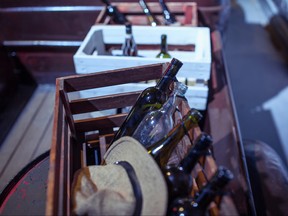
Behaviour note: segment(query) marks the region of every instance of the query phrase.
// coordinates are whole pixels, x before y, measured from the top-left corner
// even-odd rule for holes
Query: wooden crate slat
[[[119,127],[123,122],[127,114],[117,114],[119,115],[114,115],[96,118],[85,119],[81,120],[76,120],[75,123],[75,127],[76,131],[81,133],[82,132],[92,131],[96,130],[107,129],[115,127]]]
[[[116,6],[122,12],[126,14],[143,14],[144,17],[145,15],[141,6],[137,3],[123,3],[125,2],[117,3],[116,2],[112,4]],[[184,15],[184,10],[182,9],[189,5],[197,6],[196,5],[198,4],[191,2],[192,3],[176,2],[167,2],[166,4],[170,11],[174,13],[173,14],[177,15],[182,14],[180,15]],[[147,3],[153,13],[154,14],[158,14],[158,15],[162,14],[162,11],[159,3],[153,2],[149,2]]]
[[[46,211],[46,215],[58,215],[58,210],[63,208],[59,203],[59,196],[60,172],[60,166],[59,166],[61,159],[61,154],[63,153],[62,144],[62,136],[68,136],[68,134],[64,134],[65,130],[64,130],[66,122],[65,123],[64,108],[62,102],[60,98],[60,86],[61,80],[57,78],[56,83],[56,93],[54,109],[53,129],[52,134],[52,139],[50,155],[50,165],[48,177],[48,182],[53,182],[53,184],[49,184],[47,191]]]
[[[111,95],[95,97],[93,98],[84,99],[80,99],[74,100],[70,102],[70,106],[72,114],[77,114],[97,111],[110,109],[117,108],[121,108],[127,106],[132,106],[135,102],[141,91],[136,91],[138,92],[131,92],[120,94]]]
[[[195,44],[191,44],[193,43],[189,44],[184,44],[186,45],[178,44],[169,44],[168,49],[168,51],[195,51]],[[159,50],[160,52],[160,44],[143,44],[140,42],[138,42],[137,45],[137,49],[140,50]],[[114,49],[117,50],[121,50],[121,48],[122,44],[110,43],[107,42],[105,45],[105,49],[108,50]]]
[[[64,85],[64,90],[67,92],[79,91],[84,90],[103,87],[114,85],[129,83],[138,82],[149,80],[161,77],[163,69],[163,64],[154,64],[145,66],[133,67],[121,69],[102,72],[97,73],[97,76],[90,76],[91,74],[87,74],[83,76],[72,76],[65,78]]]

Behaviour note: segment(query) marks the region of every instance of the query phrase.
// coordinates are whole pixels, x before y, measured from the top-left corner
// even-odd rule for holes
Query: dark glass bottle
[[[148,153],[153,157],[159,165],[160,167],[164,167],[166,166],[172,152],[180,141],[188,131],[194,127],[198,126],[198,122],[202,119],[202,114],[197,110],[192,108],[183,118],[181,122],[180,122],[163,138],[157,142],[153,144],[147,148]]]
[[[168,25],[170,25],[177,22],[177,21],[173,13],[171,13],[164,0],[159,0],[160,5],[162,9],[163,16],[165,20],[165,24]]]
[[[125,32],[126,32],[125,36],[125,40],[121,48],[122,50],[123,56],[137,56],[137,46],[134,39],[132,31],[132,25],[129,23],[128,22],[125,26]]]
[[[151,87],[147,88],[140,94],[135,103],[126,117],[124,121],[115,135],[111,143],[124,136],[132,136],[139,124],[148,112],[156,109],[160,109],[167,100],[171,92],[170,86],[176,79],[176,75],[183,64],[182,62],[175,58],[173,58],[170,63],[166,69],[162,78],[157,82],[156,86]]]
[[[156,55],[156,58],[171,58],[171,56],[168,52],[167,36],[166,34],[162,34],[161,37],[160,51],[159,54]]]
[[[116,24],[124,24],[129,22],[126,18],[124,14],[120,12],[116,6],[111,5],[109,1],[107,0],[102,0],[103,3],[106,4],[106,14],[111,17],[111,18],[115,25]]]
[[[233,175],[231,171],[224,167],[220,166],[209,182],[202,188],[200,190],[196,197],[180,197],[174,200],[170,206],[169,205],[168,214],[170,216],[186,216],[190,215],[201,216],[205,215],[205,213],[211,202],[215,199],[217,195],[220,195],[226,185],[233,179]]]
[[[147,17],[149,24],[154,27],[160,24],[156,17],[153,15],[145,0],[139,0],[139,3],[140,5],[143,10],[143,11]]]
[[[163,170],[164,176],[166,180],[168,188],[169,200],[173,200],[178,197],[183,197],[188,196],[191,192],[193,184],[193,180],[191,174],[191,173],[198,161],[200,157],[206,154],[208,150],[211,146],[213,142],[211,136],[203,132],[196,140],[194,146],[190,149],[188,153],[181,161],[178,166],[173,165],[165,167]]]

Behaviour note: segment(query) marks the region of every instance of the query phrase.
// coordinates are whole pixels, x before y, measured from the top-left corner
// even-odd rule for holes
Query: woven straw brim
[[[135,203],[135,199],[133,191],[128,177],[126,172],[123,167],[112,164],[101,166],[92,166],[84,167],[76,172],[74,178],[72,190],[72,195],[73,213],[77,215],[110,215],[121,215],[125,216],[133,214]]]
[[[104,156],[104,160],[106,164],[112,164],[118,161],[126,161],[130,163],[133,167],[135,171],[139,181],[141,187],[143,198],[143,205],[141,215],[166,215],[167,203],[168,197],[167,186],[165,180],[161,171],[159,167],[156,163],[154,159],[148,154],[146,150],[138,141],[131,137],[126,137],[121,138],[112,144],[107,151]]]

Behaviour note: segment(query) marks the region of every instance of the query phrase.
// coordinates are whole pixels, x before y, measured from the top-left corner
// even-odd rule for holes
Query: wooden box
[[[133,26],[133,34],[139,50],[139,55],[144,57],[138,57],[116,56],[122,53],[120,49],[125,36],[125,27],[114,25],[96,25],[91,28],[83,42],[73,57],[76,73],[83,74],[114,69],[165,62],[170,60],[155,58],[160,48],[160,37],[163,33],[167,34],[170,49],[169,53],[183,62],[184,64],[177,76],[181,81],[187,82],[189,88],[186,95],[190,99],[190,106],[201,110],[205,110],[207,102],[208,92],[207,81],[210,77],[211,67],[211,52],[210,33],[208,28],[192,27],[171,27],[161,26],[157,27],[141,26]],[[138,87],[143,90],[143,84],[134,84],[132,88]],[[129,90],[129,86],[125,87]],[[88,94],[87,92],[80,94]]]
[[[193,26],[197,26],[197,2],[166,2],[166,4],[171,13],[175,15],[178,25]],[[125,15],[129,22],[130,22],[134,25],[149,25],[147,18],[138,2],[113,2],[112,5],[117,7],[119,11]],[[155,16],[157,20],[159,20],[162,25],[166,24],[165,23],[160,5],[158,2],[147,2],[148,7]],[[96,24],[112,24],[110,17],[106,15],[106,9],[105,7],[100,13],[96,20]]]
[[[167,62],[167,59],[161,59],[154,57],[160,52],[160,40],[161,34],[167,34],[167,41],[169,49],[169,53],[174,57],[182,61],[184,64],[179,75],[177,76],[207,81],[210,77],[211,65],[211,50],[210,33],[209,28],[203,27],[172,27],[160,26],[156,27],[144,26],[133,26],[133,33],[135,41],[138,46],[138,54],[142,57],[115,56],[121,54],[121,46],[124,41],[125,35],[125,26],[113,25],[94,25],[90,30],[77,51],[74,56],[74,62],[76,73],[81,74],[135,66]]]
[[[161,77],[166,64],[162,63],[155,63],[142,66],[132,67],[80,75],[58,78],[56,82],[56,93],[54,126],[53,131],[53,137],[50,156],[50,166],[48,184],[46,215],[71,215],[71,184],[74,172],[82,166],[89,165],[90,158],[84,158],[89,154],[82,154],[89,152],[92,147],[95,155],[93,163],[105,153],[107,144],[111,141],[115,131],[122,123],[127,113],[117,114],[107,114],[107,110],[126,107],[134,104],[140,92],[132,92],[108,94],[91,98],[79,98],[77,92],[106,87],[115,85],[139,82],[157,79]],[[220,202],[215,202],[212,207],[218,215],[246,215],[253,212],[253,204],[252,200],[249,180],[247,174],[246,165],[236,118],[234,113],[233,104],[227,82],[227,78],[224,70],[215,71],[219,66],[212,67],[211,85],[209,89],[210,99],[207,108],[204,113],[205,119],[198,131],[202,130],[212,135],[214,141],[213,148],[213,156],[208,156],[199,161],[200,169],[195,179],[200,179],[199,187],[209,179],[219,165],[225,166],[231,170],[235,177],[227,189],[228,193]],[[98,112],[98,116],[92,116],[86,113]],[[218,58],[216,63],[221,64]]]

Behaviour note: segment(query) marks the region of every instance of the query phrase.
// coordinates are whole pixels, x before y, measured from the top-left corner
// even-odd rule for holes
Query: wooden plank
[[[51,115],[51,117],[49,121],[47,123],[45,129],[45,134],[43,134],[43,138],[39,143],[39,144],[34,151],[32,156],[30,160],[31,161],[32,161],[38,157],[40,155],[51,149],[52,134],[53,124],[53,115]]]
[[[34,150],[33,154],[31,158],[31,161],[35,159],[40,155],[49,150],[50,150],[51,146],[52,138],[53,120],[53,115],[54,117],[53,113],[50,118],[45,127],[45,133],[43,134],[43,138],[39,143],[35,150]],[[53,100],[54,102],[55,96],[55,91],[53,90],[51,90],[47,96],[48,99],[49,97],[49,100]]]
[[[16,121],[9,134],[3,143],[1,147],[0,156],[0,170],[2,173],[2,169],[10,162],[9,159],[14,152],[17,148],[20,141],[24,135],[25,132],[27,127],[31,122],[33,117],[41,105],[42,101],[43,101],[46,94],[46,90],[38,87],[35,91],[29,102],[27,104],[23,110],[17,121]]]
[[[63,109],[63,105],[60,96],[60,86],[62,86],[62,80],[56,79],[55,105],[54,108],[53,129],[52,132],[52,139],[50,155],[50,165],[48,177],[47,199],[46,206],[46,215],[57,215],[58,207],[58,203],[59,195],[58,197],[59,187],[59,175],[60,170],[59,166],[61,155],[61,149],[62,133],[65,134],[63,129],[65,125]]]
[[[139,92],[134,92],[118,94],[104,96],[94,97],[95,98],[82,99],[74,100],[70,102],[70,106],[72,114],[76,114],[88,112],[92,112],[96,111],[109,109],[120,108],[127,106],[132,106],[135,102],[141,91],[137,91]]]
[[[164,65],[160,63],[155,63],[157,64],[152,64],[144,66],[124,68],[102,72],[97,73],[97,76],[93,76],[93,74],[82,74],[81,76],[77,75],[66,77],[65,76],[64,89],[67,92],[79,91],[84,90],[109,86],[114,85],[145,81],[161,77],[164,66],[165,68],[165,63]]]
[[[34,96],[30,101],[28,105],[22,113],[21,116],[21,121],[17,122],[14,129],[9,136],[5,143],[6,151],[1,150],[1,171],[1,176],[0,174],[1,182],[0,181],[1,187],[8,183],[25,165],[29,163],[32,156],[34,150],[37,146],[41,138],[46,131],[45,132],[45,127],[50,118],[53,113],[53,106],[54,100],[49,99],[48,95],[51,89],[51,85],[42,85],[44,86],[39,86]]]
[[[122,114],[114,115],[100,117],[96,118],[85,119],[79,120],[75,120],[75,128],[77,132],[85,132],[89,131],[109,129],[115,127],[120,127],[124,120],[127,115],[126,113]]]

